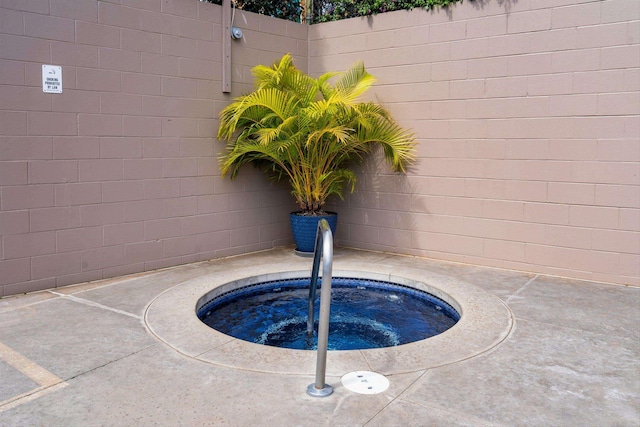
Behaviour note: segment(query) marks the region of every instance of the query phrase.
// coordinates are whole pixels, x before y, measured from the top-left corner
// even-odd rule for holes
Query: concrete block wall
[[[341,216],[337,237],[342,245],[579,278],[636,285],[640,282],[640,2],[628,0],[538,2],[531,0],[511,2],[465,2],[447,9],[402,11],[311,26],[309,36],[309,70],[314,74],[343,69],[360,59],[379,80],[370,97],[384,104],[402,124],[416,132],[419,159],[406,178],[388,173],[379,159],[363,165],[357,192],[332,206]]]
[[[291,242],[286,213],[295,209],[286,187],[272,187],[261,174],[247,167],[235,182],[220,178],[215,157],[222,145],[214,141],[218,111],[234,97],[251,89],[250,69],[258,63],[267,64],[290,51],[299,67],[314,74],[343,69],[360,59],[379,80],[370,97],[386,105],[403,124],[417,132],[419,160],[406,177],[387,173],[377,156],[362,166],[358,192],[331,206],[341,214],[337,240],[341,245],[618,283],[640,284],[640,71],[640,13],[637,1],[625,0],[539,2],[468,2],[430,12],[415,10],[308,26],[237,11],[234,24],[243,29],[244,39],[232,42],[232,94],[221,94],[221,7],[192,0],[34,1],[0,0],[0,296],[37,290],[273,247]],[[44,63],[63,66],[63,94],[43,94],[41,68]]]
[[[222,180],[215,160],[222,144],[214,140],[219,109],[251,87],[250,68],[259,63],[269,63],[289,51],[306,67],[308,26],[237,12],[234,19],[245,33],[244,39],[232,42],[232,94],[222,94],[222,45],[221,6],[191,0],[101,1],[44,0],[31,2],[2,0],[0,4],[0,296],[37,290],[269,248],[291,242],[287,213],[295,208],[286,188],[270,185],[258,172],[248,169],[236,181]],[[63,66],[63,92],[59,94],[42,93],[42,64]]]

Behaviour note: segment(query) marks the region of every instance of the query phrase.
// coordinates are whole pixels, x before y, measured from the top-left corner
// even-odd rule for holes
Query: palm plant
[[[351,167],[375,146],[381,146],[386,159],[395,171],[404,172],[413,159],[415,142],[412,134],[400,127],[383,107],[371,102],[359,102],[360,96],[371,87],[375,80],[365,69],[362,63],[356,64],[343,73],[327,73],[315,79],[294,67],[291,56],[287,54],[271,67],[258,65],[252,71],[256,79],[255,91],[240,97],[221,111],[218,138],[227,142],[226,149],[219,158],[222,175],[234,178],[243,165],[250,163],[262,168],[275,180],[288,179],[292,189],[292,194],[304,214],[320,214],[329,196],[336,195],[342,198],[345,186],[355,189],[356,176]],[[329,81],[335,77],[335,85]]]

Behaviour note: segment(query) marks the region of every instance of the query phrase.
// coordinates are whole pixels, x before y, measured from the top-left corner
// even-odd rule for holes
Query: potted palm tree
[[[271,67],[259,65],[251,69],[256,79],[254,91],[236,99],[221,111],[218,138],[226,142],[226,148],[219,159],[222,175],[234,178],[244,164],[252,164],[262,169],[274,180],[287,180],[300,211],[290,214],[295,242],[299,252],[312,252],[318,220],[328,215],[334,234],[337,215],[323,210],[328,198],[333,195],[342,198],[345,187],[355,190],[356,175],[351,168],[376,146],[381,146],[387,161],[395,171],[405,172],[408,165],[414,158],[415,141],[412,134],[398,125],[386,109],[371,102],[361,102],[359,97],[371,87],[375,80],[365,69],[363,63],[357,63],[343,73],[330,72],[315,78],[303,73],[294,66],[291,56],[287,53]],[[306,233],[310,241],[306,244],[297,234],[298,223],[311,221],[311,231]]]

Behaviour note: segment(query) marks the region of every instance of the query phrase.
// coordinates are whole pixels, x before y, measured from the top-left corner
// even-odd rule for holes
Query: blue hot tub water
[[[332,293],[328,350],[349,350],[377,348],[395,346],[425,339],[443,332],[452,327],[461,318],[456,310],[444,301],[428,293],[402,285],[368,279],[332,278]],[[204,304],[197,312],[198,317],[208,326],[232,337],[260,344],[286,348],[311,350],[317,348],[317,328],[320,288],[317,293],[314,337],[308,337],[306,332],[309,286],[309,277],[265,282],[240,288],[218,296]]]

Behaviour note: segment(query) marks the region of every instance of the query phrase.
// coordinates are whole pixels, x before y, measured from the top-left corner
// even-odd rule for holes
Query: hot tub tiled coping
[[[333,271],[333,277],[350,277],[389,281],[422,289],[446,301],[459,311],[461,319],[455,326],[443,333],[425,340],[390,348],[328,352],[327,376],[339,376],[355,370],[371,370],[385,375],[421,371],[461,361],[489,351],[504,341],[513,328],[514,318],[508,306],[497,297],[470,283],[445,279],[422,270],[418,258],[410,268],[404,259],[399,271],[392,256],[384,258],[384,263],[348,258],[339,261]],[[293,350],[259,345],[230,337],[206,326],[196,316],[197,307],[218,293],[228,291],[247,284],[286,278],[309,276],[309,260],[283,255],[274,258],[253,261],[248,265],[241,263],[224,263],[200,276],[177,285],[162,293],[146,307],[144,322],[149,331],[158,339],[180,353],[204,362],[246,370],[295,375],[312,375],[315,371],[316,351]]]

